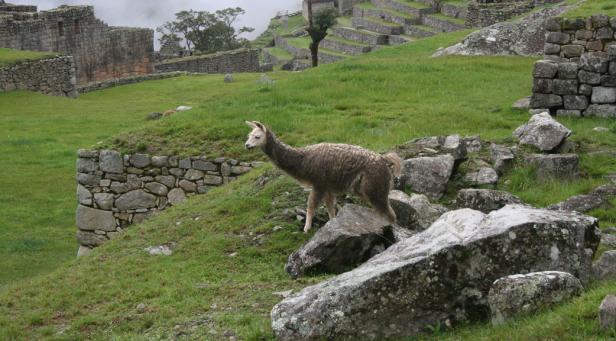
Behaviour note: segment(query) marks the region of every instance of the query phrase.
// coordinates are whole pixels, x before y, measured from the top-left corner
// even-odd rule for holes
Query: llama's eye
[[[260,136],[255,136],[255,140],[256,138],[257,140],[261,138]]]

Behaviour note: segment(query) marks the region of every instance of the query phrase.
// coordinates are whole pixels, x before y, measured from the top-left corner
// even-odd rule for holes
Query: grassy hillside
[[[459,133],[500,141],[511,140],[511,131],[529,118],[527,113],[511,111],[512,102],[530,93],[533,58],[493,57],[462,57],[428,58],[435,49],[458,41],[465,33],[454,33],[420,41],[410,45],[383,49],[367,55],[300,73],[274,73],[274,85],[258,83],[259,75],[236,75],[235,83],[225,84],[220,76],[184,77],[126,86],[93,93],[74,101],[16,92],[0,95],[2,154],[12,178],[0,178],[0,187],[8,189],[0,201],[0,208],[10,225],[0,243],[50,235],[73,254],[74,151],[78,146],[94,145],[155,153],[208,154],[255,159],[263,156],[241,149],[248,130],[243,120],[260,120],[271,126],[284,140],[297,146],[325,141],[355,143],[380,151],[419,136]],[[95,250],[91,256],[67,262],[49,274],[15,282],[8,275],[0,296],[0,339],[108,340],[193,339],[226,339],[230,334],[249,340],[271,340],[269,311],[281,298],[273,292],[300,288],[325,279],[327,275],[291,281],[282,268],[288,255],[309,237],[297,232],[298,222],[282,213],[287,208],[303,204],[306,194],[287,177],[267,166],[239,180],[168,210],[148,222],[130,228],[125,234]],[[476,340],[481,339],[609,339],[614,333],[599,331],[595,311],[603,294],[616,290],[616,283],[596,283],[583,297],[555,310],[498,327],[467,326],[448,334],[438,329],[426,339]],[[602,183],[602,176],[616,171],[616,161],[597,156],[582,158],[583,180],[570,183],[536,183],[524,168],[502,180],[502,185],[536,206],[553,203]],[[587,119],[561,121],[576,132],[572,139],[582,145],[583,150],[616,149],[616,125],[613,120]],[[1,269],[22,267],[11,275],[19,277],[35,259],[57,257],[51,267],[70,257],[67,251],[40,250],[21,252],[3,246]],[[193,105],[195,109],[159,121],[144,123],[145,114],[182,104]],[[143,248],[165,243],[174,244],[174,254],[169,257],[150,257]],[[596,212],[609,223],[616,223],[614,211]],[[596,126],[611,127],[611,132],[600,134],[591,131]],[[106,138],[119,130],[125,131],[114,138]],[[37,178],[43,166],[47,174]],[[6,259],[22,259],[14,264]]]
[[[4,48],[0,48],[0,67],[2,67],[17,63],[18,62],[26,60],[37,60],[55,56],[58,54],[50,52],[24,51]]]

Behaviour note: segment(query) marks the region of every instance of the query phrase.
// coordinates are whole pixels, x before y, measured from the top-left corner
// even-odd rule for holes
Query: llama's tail
[[[388,163],[394,177],[399,177],[402,173],[402,165],[403,161],[395,152],[391,152],[384,155],[383,156],[383,157]]]

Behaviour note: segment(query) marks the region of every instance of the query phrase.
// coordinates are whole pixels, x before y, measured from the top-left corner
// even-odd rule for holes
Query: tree
[[[156,30],[161,34],[160,41],[161,45],[168,42],[179,41],[183,40],[186,47],[191,54],[195,51],[206,53],[210,53],[234,49],[248,45],[248,41],[244,38],[240,38],[239,35],[246,32],[252,32],[254,28],[243,27],[236,31],[234,26],[239,16],[246,14],[242,8],[237,7],[235,8],[228,8],[211,13],[206,11],[182,11],[175,14],[177,20],[168,22]]]
[[[325,8],[318,11],[313,15],[312,6],[312,0],[307,0],[308,18],[308,28],[306,29],[311,38],[310,49],[312,60],[312,67],[318,67],[318,51],[320,42],[327,36],[328,29],[335,25],[337,14],[334,8]]]

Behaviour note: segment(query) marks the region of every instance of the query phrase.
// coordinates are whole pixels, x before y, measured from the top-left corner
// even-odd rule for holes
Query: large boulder
[[[531,145],[536,147],[542,151],[551,151],[555,149],[559,146],[573,133],[567,128],[552,118],[549,113],[545,112],[544,113],[533,115],[529,121],[515,130],[513,134],[519,141],[522,145]]]
[[[421,157],[409,159],[404,161],[403,174],[403,178],[406,185],[414,192],[427,195],[431,199],[440,199],[446,191],[446,187],[453,172],[455,164],[455,160],[453,156],[447,154],[431,157]]]
[[[395,242],[391,224],[384,218],[371,209],[356,205],[350,204],[343,207],[335,218],[329,221],[326,225],[319,229],[311,239],[298,250],[291,254],[284,269],[295,279],[307,272],[316,271],[339,273],[367,260],[375,254],[382,251]]]
[[[410,196],[403,192],[395,190],[389,193],[389,201],[397,216],[397,224],[407,229],[415,231],[422,231],[426,229],[443,214],[447,212],[447,208],[441,205],[431,203],[425,195],[417,194],[413,194]]]
[[[535,173],[538,179],[562,178],[567,179],[573,179],[579,177],[579,157],[575,154],[533,154],[525,157],[526,164],[535,168]]]
[[[395,244],[356,269],[304,289],[280,302],[272,310],[272,327],[279,340],[361,339],[379,339],[396,338],[417,334],[434,325],[448,325],[458,322],[489,318],[487,294],[496,279],[515,273],[552,270],[572,273],[584,283],[589,279],[591,260],[600,240],[597,219],[576,213],[544,210],[515,205],[510,205],[486,215],[478,211],[463,209],[446,213],[427,230]]]
[[[494,282],[488,294],[488,300],[491,312],[491,316],[492,324],[496,325],[501,324],[510,319],[516,317],[530,314],[566,301],[580,294],[583,289],[582,285],[578,279],[569,273],[556,271],[545,271],[526,274],[517,274],[501,278]]]
[[[548,17],[556,16],[565,11],[565,7],[560,6],[555,8],[543,9],[517,22],[508,22],[498,23],[474,32],[467,36],[462,42],[436,52],[433,56],[456,55],[520,55],[524,56],[535,55],[543,55],[544,51],[545,31],[544,22]]]
[[[486,213],[500,209],[511,204],[522,204],[522,201],[516,196],[504,191],[484,189],[463,189],[458,192],[455,204],[459,208],[468,208]]]

